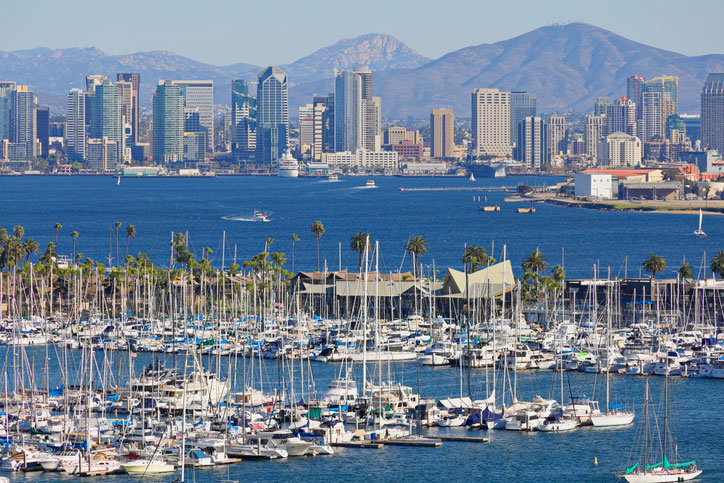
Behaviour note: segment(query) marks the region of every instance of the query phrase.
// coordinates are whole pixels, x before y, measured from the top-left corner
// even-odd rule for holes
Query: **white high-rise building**
[[[548,121],[547,134],[547,141],[548,157],[549,161],[554,156],[565,153],[567,149],[567,124],[564,116],[550,116]]]
[[[599,164],[614,166],[627,166],[631,167],[640,165],[641,161],[641,142],[638,137],[629,135],[621,132],[616,132],[600,140],[598,147],[598,158]]]
[[[584,136],[585,154],[592,156],[593,158],[597,158],[598,142],[603,137],[605,124],[606,120],[606,116],[602,115],[587,115],[585,119]]]
[[[472,130],[474,143],[473,147],[475,156],[510,156],[512,152],[510,136],[510,93],[500,91],[496,89],[486,88],[484,89],[475,89],[472,93]]]
[[[173,80],[172,84],[180,87],[182,96],[184,97],[185,107],[191,109],[198,108],[199,112],[199,122],[200,126],[207,135],[207,151],[212,151],[214,144],[213,140],[214,134],[214,115],[213,92],[213,80]]]
[[[642,93],[643,104],[642,115],[642,126],[640,129],[641,138],[645,143],[651,140],[655,137],[661,137],[663,140],[665,133],[665,121],[666,121],[664,109],[665,99],[665,93],[657,91],[646,91]]]
[[[69,161],[76,161],[83,162],[86,158],[86,122],[85,118],[86,108],[85,109],[86,94],[82,89],[71,89],[67,96],[65,138],[66,146],[66,153]]]
[[[299,142],[303,152],[310,150],[314,143],[314,104],[307,104],[298,108],[299,124]]]
[[[548,162],[547,153],[547,131],[545,123],[542,118],[535,116],[529,116],[518,122],[518,132],[517,137],[519,145],[515,148],[518,155],[518,160],[522,161],[530,170],[539,171]]]
[[[614,100],[613,104],[609,104],[606,108],[606,134],[612,134],[617,132],[621,132],[635,136],[637,133],[636,110],[636,106],[635,102],[625,97]]]

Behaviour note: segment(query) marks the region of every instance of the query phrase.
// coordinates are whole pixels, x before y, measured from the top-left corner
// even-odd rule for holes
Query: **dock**
[[[461,442],[465,442],[486,443],[491,439],[484,437],[459,436],[452,435],[436,435],[433,437],[442,441]]]
[[[359,441],[339,442],[331,443],[331,446],[336,447],[354,448],[375,449],[380,449],[384,446],[381,442],[377,442],[369,440]]]
[[[409,192],[454,191],[464,192],[499,191],[506,192],[515,190],[515,187],[497,186],[491,187],[411,187],[400,187],[398,191],[405,192]]]
[[[400,439],[395,439],[379,440],[384,445],[405,446],[424,447],[441,447],[443,443],[439,438],[398,438]]]

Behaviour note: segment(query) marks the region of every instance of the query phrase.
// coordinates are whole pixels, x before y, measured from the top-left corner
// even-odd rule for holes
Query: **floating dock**
[[[498,205],[494,206],[482,206],[480,209],[480,211],[487,212],[499,212],[500,210],[500,206],[496,206]]]
[[[483,437],[460,436],[450,435],[436,435],[433,437],[442,441],[463,442],[468,442],[485,443],[489,442],[489,438]]]
[[[373,441],[369,440],[363,441],[357,441],[341,442],[331,443],[331,446],[336,447],[356,448],[373,449],[381,449],[384,445],[380,442]]]

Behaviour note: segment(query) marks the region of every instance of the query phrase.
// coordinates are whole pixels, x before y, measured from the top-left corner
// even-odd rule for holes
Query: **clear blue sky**
[[[219,65],[246,62],[262,65],[288,63],[339,40],[373,32],[393,35],[428,57],[435,58],[458,48],[507,39],[550,23],[576,21],[594,24],[640,42],[690,55],[724,52],[719,29],[724,15],[724,0],[625,0],[576,0],[507,0],[492,2],[481,0],[244,0],[230,1],[208,0],[124,0],[118,1],[27,0],[4,3],[1,10],[0,50],[14,50],[38,47],[62,48],[95,46],[112,55],[152,50],[166,50],[201,61]]]

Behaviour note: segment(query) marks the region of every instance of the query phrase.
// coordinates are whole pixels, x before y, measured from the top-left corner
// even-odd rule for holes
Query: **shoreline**
[[[651,213],[670,214],[687,214],[698,215],[701,208],[703,214],[710,215],[724,215],[724,201],[720,200],[712,200],[705,202],[677,201],[666,202],[664,201],[652,201],[645,203],[638,203],[627,200],[595,201],[576,200],[565,198],[554,198],[542,196],[530,196],[529,201],[539,201],[569,208],[574,208],[591,209],[600,211],[623,212]],[[699,203],[705,206],[695,206]],[[716,203],[715,207],[710,205]]]

